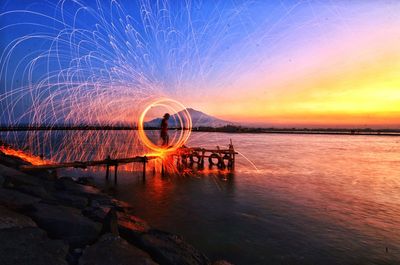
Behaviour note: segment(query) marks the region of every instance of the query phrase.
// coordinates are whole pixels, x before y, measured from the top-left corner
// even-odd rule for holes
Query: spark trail
[[[146,106],[164,97],[185,99],[188,94],[202,96],[201,91],[212,83],[215,88],[228,84],[243,70],[242,63],[231,64],[251,43],[258,42],[255,38],[257,31],[231,30],[245,28],[252,19],[245,14],[249,3],[236,4],[227,0],[210,3],[199,1],[99,1],[63,0],[54,5],[48,2],[33,4],[22,9],[18,8],[3,11],[0,15],[0,33],[7,37],[3,42],[4,49],[0,59],[0,72],[2,87],[0,91],[1,123],[12,125],[26,124],[34,126],[66,126],[95,125],[115,126],[122,125],[135,126]],[[140,155],[149,151],[136,131],[127,131],[110,133],[103,131],[73,131],[69,132],[41,131],[9,132],[1,136],[8,142],[34,154],[43,154],[52,161],[65,161],[103,159],[108,155],[116,158]],[[233,53],[226,46],[235,48],[237,52]],[[229,71],[222,71],[227,65],[231,65]]]

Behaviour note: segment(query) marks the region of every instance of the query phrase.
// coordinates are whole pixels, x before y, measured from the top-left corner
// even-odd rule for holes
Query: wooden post
[[[107,161],[106,164],[106,179],[108,182],[109,178],[109,168],[110,166],[109,161]],[[108,155],[105,160],[109,160],[110,160],[110,156]]]
[[[232,170],[236,169],[235,168],[235,152],[233,148],[232,149],[232,155],[233,159],[232,160]]]
[[[232,159],[232,163],[231,170],[234,170],[235,166],[235,151],[233,146],[232,139],[230,139],[230,143],[229,148],[231,153]]]
[[[115,164],[114,169],[115,170],[114,175],[114,183],[116,186],[117,182],[117,174],[118,164]]]
[[[108,182],[109,178],[109,165],[107,162],[106,167],[106,179]]]
[[[201,157],[200,168],[203,169],[204,169],[204,163],[205,149],[203,148],[201,152]]]
[[[145,180],[146,176],[146,165],[147,159],[145,156],[143,159],[143,182]]]

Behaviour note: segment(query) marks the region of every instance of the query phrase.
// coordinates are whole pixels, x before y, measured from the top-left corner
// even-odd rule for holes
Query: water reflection
[[[234,146],[257,166],[258,171],[245,159],[238,157],[234,173],[228,173],[204,169],[201,173],[188,171],[181,174],[172,174],[162,177],[157,169],[154,176],[149,165],[146,181],[143,181],[140,171],[120,173],[116,196],[132,204],[137,215],[156,227],[182,235],[189,241],[213,259],[226,259],[236,264],[400,264],[400,141],[395,137],[303,135],[228,134],[218,133],[193,133],[189,146],[215,147],[232,139]],[[95,174],[100,183],[104,181],[104,175],[89,171],[85,174]]]

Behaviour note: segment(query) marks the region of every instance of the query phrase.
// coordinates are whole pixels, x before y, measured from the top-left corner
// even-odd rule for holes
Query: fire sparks
[[[17,157],[33,165],[44,165],[49,164],[49,161],[46,161],[40,157],[30,154],[27,153],[21,150],[14,149],[10,147],[2,146],[0,146],[0,153],[4,153],[6,155]]]

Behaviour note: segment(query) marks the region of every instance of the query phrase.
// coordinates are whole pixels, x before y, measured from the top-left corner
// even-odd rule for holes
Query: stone
[[[5,265],[44,265],[48,264],[57,265],[68,265],[65,259],[69,248],[61,240],[50,240],[44,231],[36,227],[26,227],[24,228],[18,228],[0,229],[0,264]]]
[[[150,226],[143,220],[135,216],[122,212],[116,212],[117,214],[118,225],[119,233],[126,239],[131,243],[135,243],[139,242],[142,235],[150,230]]]
[[[116,235],[119,235],[118,223],[118,219],[117,214],[115,209],[109,207],[105,207],[99,206],[101,207],[88,207],[82,210],[83,215],[97,222],[98,222],[102,223],[103,227],[102,228],[102,234],[105,233],[109,233],[109,232]]]
[[[41,179],[24,173],[20,171],[10,167],[5,166],[1,164],[0,165],[0,175],[2,175],[7,181],[12,183],[12,184],[17,186],[18,185],[42,185],[42,181]]]
[[[92,177],[79,177],[76,182],[79,184],[91,186],[95,187],[96,186],[94,180],[94,178]]]
[[[33,206],[37,209],[30,213],[31,217],[38,225],[38,226],[47,231],[50,237],[65,240],[72,246],[77,247],[81,247],[95,242],[101,231],[101,224],[94,222],[87,218],[81,215],[80,211],[74,208],[57,205],[51,205],[43,203],[38,203]]]
[[[82,210],[83,215],[97,222],[103,222],[111,209],[110,207],[100,206],[96,207],[92,207],[87,207],[86,208]]]
[[[112,207],[104,219],[102,233],[111,233],[117,236],[119,236],[118,219],[115,208],[114,210]]]
[[[112,199],[112,204],[118,211],[127,212],[132,210],[132,206],[129,203],[115,199]]]
[[[40,201],[40,199],[20,192],[15,190],[0,188],[0,205],[2,205],[6,207],[11,209],[22,210],[26,210],[30,209],[33,205],[34,204]]]
[[[94,196],[100,194],[101,192],[100,190],[94,187],[90,186],[82,185],[75,182],[72,178],[66,177],[60,177],[62,178],[57,179],[55,183],[55,186],[57,190],[62,190],[75,194],[84,194],[87,196]]]
[[[54,199],[46,190],[43,186],[37,186],[25,185],[21,185],[19,186],[15,186],[14,189],[15,189],[26,194],[27,194],[46,200],[52,200]]]
[[[0,206],[0,229],[13,228],[34,227],[36,227],[36,223],[34,223],[32,219],[28,217],[18,213],[10,210],[2,206]]]
[[[113,202],[113,200],[109,195],[101,193],[97,193],[99,194],[90,194],[89,196],[90,200],[90,204],[91,206],[100,207],[100,206],[107,207],[111,207],[115,208],[115,206]]]
[[[142,235],[140,239],[140,246],[150,254],[155,261],[161,264],[174,265],[203,265],[210,264],[209,259],[205,255],[201,253],[192,246],[185,242],[181,237],[165,232],[157,230],[150,230],[150,231]]]
[[[110,234],[106,234],[101,237],[101,239],[93,245],[88,247],[84,252],[82,256],[79,261],[79,265],[108,265],[112,264],[125,265],[153,265],[157,264],[152,260],[148,254],[141,250],[131,245],[126,241],[120,237]]]
[[[9,167],[16,168],[17,168],[22,165],[29,165],[29,163],[25,161],[18,157],[14,156],[5,155],[4,153],[0,152],[0,158],[1,164],[3,164]],[[1,142],[0,144],[1,146]]]
[[[225,260],[220,260],[213,262],[212,265],[233,265],[233,264]]]
[[[82,209],[86,207],[88,203],[88,199],[84,197],[68,193],[69,192],[55,192],[53,195],[56,200],[61,204],[77,208]]]

